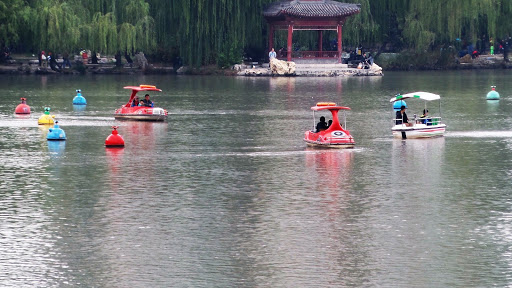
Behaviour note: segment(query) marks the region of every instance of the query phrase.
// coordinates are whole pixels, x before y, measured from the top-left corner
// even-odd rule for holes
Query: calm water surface
[[[0,287],[512,287],[512,94],[511,71],[493,71],[421,72],[389,72],[378,78],[249,78],[158,76],[0,76],[0,266]],[[392,110],[389,100],[394,94],[422,90],[442,94],[442,116],[448,127],[446,137],[426,140],[394,140],[391,135]],[[309,150],[302,141],[304,131],[314,126],[310,107],[320,101],[333,101],[352,108],[347,114],[347,125],[357,142],[356,149],[344,151]],[[122,89],[123,85],[154,84],[164,91],[150,95],[157,105],[170,111],[167,123],[116,122],[112,112],[126,102],[130,91]],[[69,138],[64,142],[46,142],[47,129],[36,124],[45,106],[50,106]],[[115,124],[126,141],[125,149],[105,149],[104,142]],[[21,97],[27,97],[33,113],[29,118],[17,118],[12,114]],[[76,89],[81,89],[89,104],[82,111],[71,106]],[[501,100],[487,103],[484,95],[496,84]],[[422,104],[410,100],[408,115],[421,114]]]

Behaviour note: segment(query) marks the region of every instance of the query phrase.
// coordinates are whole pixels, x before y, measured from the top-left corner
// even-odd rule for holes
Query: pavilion
[[[292,61],[292,58],[302,58],[319,59],[324,58],[337,59],[337,63],[341,63],[342,49],[342,27],[348,17],[360,12],[360,4],[343,3],[330,0],[283,0],[272,3],[266,7],[263,14],[269,25],[269,34],[268,38],[269,49],[274,48],[274,34],[276,30],[288,30],[286,57],[287,61]],[[318,51],[300,51],[300,53],[292,51],[293,30],[307,30],[318,31]],[[322,42],[322,32],[332,30],[337,31],[337,51],[323,51]]]

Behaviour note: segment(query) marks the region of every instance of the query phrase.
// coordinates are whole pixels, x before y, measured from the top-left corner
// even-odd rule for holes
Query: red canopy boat
[[[142,85],[138,86],[126,86],[122,88],[127,89],[131,89],[132,91],[131,95],[128,102],[120,108],[115,111],[115,120],[130,120],[153,121],[162,121],[166,120],[168,113],[165,109],[156,107],[140,106],[133,106],[132,108],[132,103],[138,91],[156,91],[161,92],[162,90],[155,87],[151,85]]]
[[[338,106],[334,103],[328,102],[320,102],[311,108],[313,111],[313,117],[315,111],[329,110],[332,115],[332,124],[328,126],[325,130],[316,131],[316,126],[313,131],[306,131],[304,140],[308,146],[316,147],[337,148],[354,148],[355,143],[353,138],[348,130],[343,129],[338,118],[338,114],[339,110],[350,110],[349,107]],[[346,123],[344,125],[346,128]]]

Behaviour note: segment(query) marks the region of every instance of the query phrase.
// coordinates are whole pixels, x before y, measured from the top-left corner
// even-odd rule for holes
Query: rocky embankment
[[[55,66],[53,70],[49,65],[43,66],[39,66],[39,62],[36,57],[17,57],[2,65],[0,65],[0,74],[37,74],[41,75],[64,74],[85,74],[89,73],[94,74],[170,74],[175,73],[174,68],[166,66],[149,64],[142,54],[140,61],[134,61],[132,64],[124,63],[120,66],[115,65],[115,60],[113,59],[103,58],[99,59],[98,64],[83,64],[82,60],[77,55],[72,63],[72,67],[63,69],[61,68],[62,64],[62,59],[56,60],[59,66]]]
[[[346,64],[332,63],[323,63],[319,64],[311,63],[298,63],[278,60],[276,59],[270,63],[245,65],[241,64],[234,65],[231,69],[220,69],[214,66],[208,66],[193,68],[184,66],[176,70],[172,66],[168,66],[156,64],[148,64],[141,67],[138,65],[131,65],[124,63],[119,67],[112,63],[89,64],[85,65],[80,61],[74,61],[71,68],[53,70],[48,67],[42,67],[38,65],[38,61],[33,59],[16,59],[7,64],[0,65],[0,74],[14,74],[25,75],[35,74],[39,75],[80,74],[183,74],[206,75],[247,76],[283,76],[287,77],[294,76],[326,77],[345,76],[383,76],[383,69],[375,63],[367,69],[350,68]],[[496,55],[481,55],[474,59],[467,55],[461,58],[455,59],[454,63],[447,67],[431,67],[431,69],[512,69],[512,62],[504,61],[503,54]]]
[[[27,74],[25,75],[34,74],[42,75],[65,74],[69,75],[76,74],[89,74],[87,73],[96,74],[170,74],[175,73],[173,67],[157,67],[150,65],[144,69],[132,67],[118,67],[114,65],[93,64],[74,66],[70,68],[54,70],[48,67],[41,67],[37,65],[21,64],[0,65],[0,74]]]
[[[239,70],[238,75],[243,76],[299,76],[322,77],[349,76],[383,76],[382,68],[375,63],[366,69],[350,68],[347,64],[333,63],[297,63],[289,61],[284,61],[276,59],[272,59],[269,64],[260,66],[235,66],[234,69]]]

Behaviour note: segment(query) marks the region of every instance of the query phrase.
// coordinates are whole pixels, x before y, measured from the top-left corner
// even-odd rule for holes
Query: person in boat
[[[139,106],[139,101],[140,103],[138,96],[135,96],[133,101],[132,102],[131,107]]]
[[[429,113],[428,109],[423,109],[423,113],[420,117],[422,125],[423,124],[427,124],[428,122],[428,111]]]
[[[21,104],[26,104],[26,98],[21,98]]]
[[[412,123],[408,123],[408,118],[406,112],[405,113],[406,107],[403,105],[402,104],[400,111],[397,111],[396,114],[396,125],[404,124],[407,126],[412,126]]]
[[[332,125],[333,120],[332,119],[328,121],[327,129],[328,128]]]
[[[325,117],[323,116],[320,117],[320,123],[319,121],[316,126],[316,130],[317,134],[318,132],[326,130],[328,127],[327,121],[326,123],[325,121]]]
[[[140,100],[139,104],[137,105],[141,107],[144,106],[145,106],[144,100]]]
[[[146,94],[145,97],[145,99],[141,100],[144,102],[144,106],[149,107],[153,107],[153,103],[150,99],[150,98],[149,94]]]

